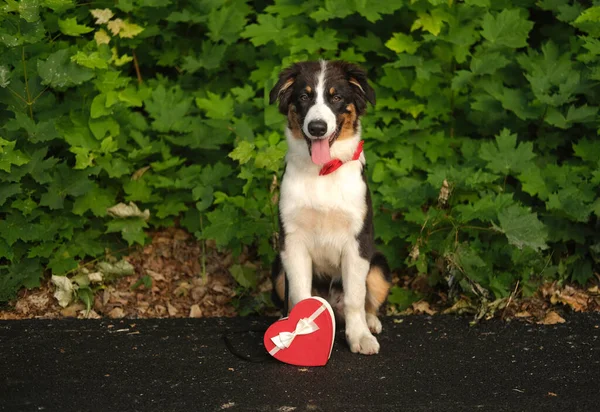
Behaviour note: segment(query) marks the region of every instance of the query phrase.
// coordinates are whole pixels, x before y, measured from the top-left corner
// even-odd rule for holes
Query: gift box
[[[287,318],[283,318],[277,321],[269,327],[264,336],[264,345],[270,355],[282,362],[299,366],[324,366],[329,359],[333,346],[335,331],[335,320],[332,308],[325,299],[318,297],[311,297],[296,304]]]

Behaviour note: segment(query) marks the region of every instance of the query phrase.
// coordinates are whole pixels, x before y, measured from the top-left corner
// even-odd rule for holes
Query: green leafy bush
[[[10,299],[19,287],[38,287],[44,267],[57,276],[77,269],[79,260],[146,241],[144,230],[180,224],[201,239],[214,239],[218,247],[240,252],[244,244],[253,246],[266,265],[274,257],[273,238],[277,230],[277,188],[285,151],[284,120],[265,98],[280,69],[297,60],[322,58],[352,61],[367,68],[379,101],[363,120],[378,240],[394,267],[413,266],[415,271],[428,274],[432,284],[447,282],[479,295],[507,296],[518,280],[526,293],[532,291],[544,278],[583,283],[592,278],[600,252],[598,184],[600,180],[599,106],[600,56],[600,2],[557,0],[492,0],[338,1],[323,0],[233,1],[119,0],[77,4],[71,0],[7,0],[0,4],[0,205],[0,301]],[[151,214],[108,215],[109,207],[131,201]]]

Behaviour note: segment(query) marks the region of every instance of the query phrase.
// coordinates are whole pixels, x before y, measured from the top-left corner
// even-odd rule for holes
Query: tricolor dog
[[[368,102],[375,105],[375,92],[367,81],[366,73],[355,65],[339,61],[298,62],[282,72],[278,82],[270,93],[271,104],[278,100],[280,112],[287,116],[286,136],[288,145],[285,169],[281,184],[279,207],[280,229],[280,252],[273,268],[275,290],[280,299],[284,299],[285,275],[289,286],[289,297],[292,305],[315,294],[327,295],[334,308],[345,319],[347,340],[352,352],[367,354],[378,353],[380,346],[373,334],[381,332],[382,326],[377,316],[378,309],[387,298],[390,286],[388,265],[384,257],[375,250],[372,217],[372,206],[365,173],[365,157],[362,149],[360,117],[365,111]]]

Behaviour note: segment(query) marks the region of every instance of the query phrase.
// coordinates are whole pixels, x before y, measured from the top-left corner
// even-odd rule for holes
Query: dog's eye
[[[342,97],[339,95],[335,95],[332,97],[332,101],[336,103],[342,101]]]
[[[309,96],[307,94],[304,94],[300,95],[299,99],[302,101],[307,101],[309,100]]]

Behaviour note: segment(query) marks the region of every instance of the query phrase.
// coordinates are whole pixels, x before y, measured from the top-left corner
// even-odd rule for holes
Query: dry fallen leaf
[[[198,304],[191,305],[189,317],[192,318],[201,318],[203,314],[201,309]]]
[[[413,309],[417,315],[418,314],[426,313],[429,315],[433,315],[437,313],[438,312],[432,309],[431,310],[429,303],[423,300],[422,300],[412,304]]]
[[[73,285],[71,280],[65,276],[60,276],[52,275],[51,282],[56,286],[56,290],[54,296],[58,301],[59,305],[64,308],[68,306],[73,299],[74,295],[74,290]]]
[[[520,311],[522,312],[517,312],[514,316],[518,318],[522,318],[531,317],[532,315],[527,311]]]
[[[90,282],[91,283],[98,283],[102,282],[103,278],[102,273],[100,272],[92,272],[94,273],[90,273],[87,275]]]
[[[126,315],[121,307],[116,307],[112,309],[108,314],[109,317],[115,319],[122,318]]]
[[[554,311],[549,311],[546,315],[544,319],[536,323],[539,323],[537,324],[549,325],[553,325],[559,323],[564,323],[566,322],[564,318],[563,318]]]
[[[173,317],[177,315],[178,311],[170,302],[167,302],[167,306],[169,315]]]
[[[147,209],[142,212],[134,202],[129,202],[129,206],[123,203],[118,203],[118,204],[107,209],[107,214],[113,217],[120,218],[140,217],[144,219],[144,220],[148,220],[150,216],[150,211]]]
[[[183,281],[185,282],[181,282],[173,292],[174,295],[179,297],[182,296],[187,296],[191,287],[190,283]]]
[[[163,274],[156,272],[150,269],[147,269],[146,272],[149,276],[151,276],[154,281],[165,281],[165,278]]]
[[[61,315],[65,317],[77,317],[78,312],[85,310],[85,305],[80,302],[78,302],[72,304],[61,310]]]
[[[566,286],[561,290],[555,291],[551,298],[551,303],[555,304],[558,302],[569,305],[574,311],[581,312],[587,310],[588,304],[589,296],[585,293],[570,286]]]

